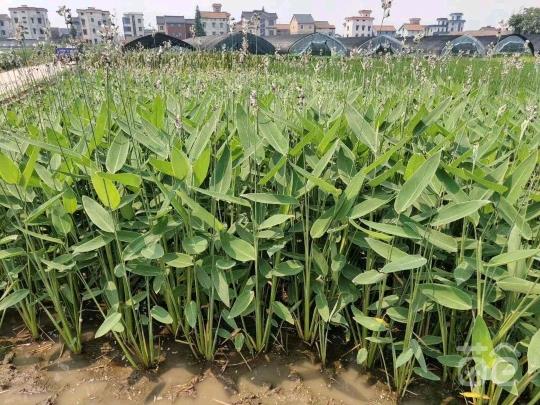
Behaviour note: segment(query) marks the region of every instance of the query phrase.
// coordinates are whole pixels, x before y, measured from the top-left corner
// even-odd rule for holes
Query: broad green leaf
[[[377,283],[382,280],[386,277],[386,275],[375,270],[370,270],[360,274],[353,279],[352,282],[357,285],[372,285]]]
[[[368,352],[366,348],[360,348],[357,354],[356,361],[358,365],[360,365],[366,362],[368,356]]]
[[[386,274],[398,272],[408,270],[415,269],[423,266],[427,263],[427,259],[423,257],[415,255],[414,256],[408,255],[391,262],[386,265],[382,268],[381,272]]]
[[[287,136],[282,133],[275,123],[270,120],[269,118],[265,117],[261,114],[259,117],[259,123],[258,127],[260,132],[260,135],[267,141],[269,145],[282,155],[286,155],[289,151],[289,140]]]
[[[210,164],[211,156],[211,148],[206,148],[202,153],[194,162],[192,166],[193,173],[194,179],[194,184],[197,188],[203,183],[207,176]]]
[[[227,233],[221,232],[220,239],[221,243],[224,250],[229,256],[235,260],[242,262],[254,261],[256,257],[255,254],[255,248],[249,243],[241,239],[235,237]]]
[[[9,295],[0,300],[0,312],[5,310],[18,304],[22,301],[29,295],[30,291],[27,289],[20,289],[15,291]]]
[[[521,260],[527,259],[535,256],[540,255],[540,249],[529,249],[525,250],[520,250],[509,252],[493,257],[485,266],[500,266],[515,262]]]
[[[174,147],[171,152],[171,166],[172,172],[174,177],[180,180],[184,180],[188,174],[190,170],[190,164],[189,160],[179,147]]]
[[[430,183],[440,163],[441,153],[439,152],[428,159],[423,165],[419,167],[409,180],[406,181],[401,187],[394,204],[394,208],[397,213],[402,213],[415,203],[422,193]]]
[[[167,265],[168,265],[175,268],[183,268],[192,267],[194,263],[192,257],[186,254],[179,253],[175,253],[177,254],[174,254],[174,259],[167,261]]]
[[[294,325],[294,320],[289,310],[285,305],[278,301],[274,301],[272,304],[272,311],[280,318],[288,323],[292,325]]]
[[[402,352],[397,358],[396,360],[395,367],[397,369],[401,367],[407,363],[412,358],[414,353],[412,349],[408,348]]]
[[[111,209],[114,210],[118,208],[121,202],[121,197],[119,192],[112,181],[100,175],[100,173],[95,173],[91,178],[92,184],[102,204]]]
[[[373,153],[377,153],[379,145],[379,139],[377,132],[373,128],[357,110],[353,106],[349,105],[346,108],[345,113],[349,126],[357,138],[365,145],[369,147]]]
[[[490,201],[484,200],[477,200],[473,201],[470,201],[448,205],[440,208],[437,215],[431,223],[432,226],[440,226],[448,224],[466,217],[470,216],[475,213],[481,208],[490,203]]]
[[[460,310],[472,310],[472,298],[468,293],[455,287],[441,284],[425,284],[420,286],[422,294],[423,294],[442,306],[453,309]]]
[[[289,220],[294,218],[294,215],[293,215],[276,214],[265,220],[261,223],[259,224],[258,229],[261,230],[267,229],[280,225]]]
[[[506,291],[525,294],[540,295],[540,282],[533,282],[520,278],[511,276],[507,276],[501,278],[497,280],[497,286],[504,291]]]
[[[17,184],[20,178],[21,174],[18,166],[6,155],[0,152],[0,176],[6,183],[11,184]]]
[[[124,165],[127,159],[129,151],[130,146],[129,141],[122,132],[119,132],[111,143],[107,152],[106,163],[107,170],[111,173],[115,173],[119,171]]]
[[[270,194],[266,193],[254,193],[250,194],[243,194],[242,197],[254,202],[259,203],[273,205],[298,205],[298,201],[294,197],[285,195]]]
[[[472,350],[476,365],[482,368],[490,369],[494,366],[496,359],[493,343],[489,330],[484,320],[481,316],[477,316],[472,331]]]
[[[192,236],[194,237],[187,238],[182,240],[182,247],[187,253],[191,255],[195,255],[203,253],[208,247],[208,240],[202,237],[198,236]]]
[[[195,328],[197,320],[198,312],[197,305],[195,301],[190,301],[187,305],[185,309],[185,314],[186,320],[191,328]]]
[[[540,369],[540,328],[533,336],[529,344],[528,349],[527,357],[528,367],[527,371],[529,375]]]
[[[353,318],[357,323],[369,330],[375,332],[383,332],[387,330],[387,326],[386,322],[382,319],[373,317],[369,317],[357,312]]]
[[[279,277],[287,277],[294,276],[302,272],[304,267],[300,262],[296,261],[285,261],[287,262],[282,262],[277,265],[272,271],[272,275]]]
[[[118,325],[121,323],[122,319],[122,315],[118,312],[114,312],[106,317],[103,323],[101,324],[96,333],[95,336],[96,339],[101,337],[105,335],[111,331]]]
[[[73,253],[76,254],[85,253],[95,251],[105,246],[109,243],[114,239],[112,236],[106,235],[100,235],[90,240],[77,245],[73,246]]]
[[[255,296],[254,292],[250,290],[251,291],[245,291],[237,297],[229,313],[229,318],[235,318],[239,316],[246,311],[249,306],[253,300]]]
[[[99,228],[105,232],[110,233],[114,233],[115,229],[114,225],[114,221],[112,215],[94,200],[86,196],[82,196],[82,201],[84,209],[90,220]]]
[[[215,177],[210,181],[212,189],[218,193],[224,194],[228,192],[230,189],[232,178],[232,162],[230,149],[226,145],[214,171]]]
[[[315,302],[317,310],[323,321],[327,323],[330,321],[330,311],[327,299],[326,298],[323,294],[317,294],[315,297]]]
[[[151,310],[150,314],[154,319],[161,323],[166,324],[171,324],[173,323],[173,319],[166,309],[160,306],[154,305]]]
[[[528,182],[538,163],[538,152],[536,151],[529,156],[529,157],[516,167],[516,168],[504,185],[509,189],[505,196],[507,201],[512,205],[516,203],[523,192],[524,187]]]

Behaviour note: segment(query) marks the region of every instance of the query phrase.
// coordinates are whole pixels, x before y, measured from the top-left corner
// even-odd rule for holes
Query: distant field
[[[420,57],[338,58],[240,57],[236,54],[136,53],[87,55],[78,67],[56,76],[45,90],[13,104],[0,112],[0,310],[15,308],[31,334],[38,339],[42,321],[53,325],[65,347],[76,354],[83,350],[82,329],[90,313],[100,318],[94,337],[110,339],[132,367],[146,369],[160,362],[160,335],[171,334],[201,359],[214,360],[217,352],[238,351],[247,359],[283,344],[291,334],[315,349],[323,365],[332,363],[336,352],[353,352],[360,367],[385,372],[385,381],[402,397],[412,385],[426,380],[443,384],[476,403],[505,404],[540,400],[540,187],[539,144],[540,66],[538,59],[509,57],[489,59]]]

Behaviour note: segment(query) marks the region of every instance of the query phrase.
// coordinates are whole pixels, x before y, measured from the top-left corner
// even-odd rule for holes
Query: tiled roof
[[[294,14],[292,18],[292,19],[296,19],[297,22],[301,24],[314,24],[315,22],[311,14]]]
[[[315,27],[319,29],[335,29],[335,26],[331,24],[327,21],[315,21]]]
[[[275,26],[274,27],[279,30],[286,30],[290,29],[290,25],[288,24],[275,24]]]
[[[230,17],[230,13],[226,12],[215,12],[205,11],[201,11],[200,14],[201,14],[201,18],[210,19],[226,19]]]
[[[413,24],[404,24],[402,27],[402,29],[406,29],[408,31],[422,31],[424,30],[424,26],[423,25]]]
[[[395,26],[391,25],[376,25],[372,27],[375,31],[390,32],[395,32],[396,30]]]

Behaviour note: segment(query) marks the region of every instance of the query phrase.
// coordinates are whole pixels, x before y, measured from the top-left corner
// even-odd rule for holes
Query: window
[[[215,28],[216,27],[216,23],[214,22],[212,22],[212,27]]]
[[[220,26],[220,28],[223,28],[223,24],[221,21]]]
[[[368,26],[367,29],[369,31],[371,31],[371,26]]]
[[[2,26],[4,26],[4,21],[0,21],[0,26],[4,27]]]
[[[34,19],[32,16],[31,19],[30,18],[32,25],[34,23]]]
[[[87,35],[87,29],[83,29],[83,34],[86,35]]]
[[[1,32],[0,30],[0,34],[3,36],[6,36],[6,32],[3,30]]]
[[[138,24],[142,24],[142,20],[140,18],[137,20]]]
[[[18,23],[18,19],[16,16],[14,19],[15,24],[16,23]]]
[[[36,34],[37,34],[37,31],[34,27],[33,29],[33,33]]]
[[[81,21],[80,19],[82,26],[86,26],[86,20],[81,18]]]
[[[95,45],[96,44],[98,43],[98,39],[96,37],[94,40]]]
[[[90,18],[92,19],[90,19],[93,24],[95,21],[93,17]]]
[[[356,31],[359,31],[359,25],[356,25]]]
[[[37,18],[38,24],[42,24],[42,18],[38,18],[38,20]]]
[[[304,25],[303,24],[299,26],[301,27],[299,28],[304,29]]]
[[[365,25],[362,25],[362,31],[365,31]]]
[[[96,29],[94,28],[93,27],[92,31],[95,35],[96,32]]]

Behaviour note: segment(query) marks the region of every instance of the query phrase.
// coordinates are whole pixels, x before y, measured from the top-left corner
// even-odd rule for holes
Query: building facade
[[[425,26],[421,25],[421,18],[410,18],[409,22],[402,25],[397,31],[397,36],[404,38],[409,37],[413,37],[419,35],[423,35],[425,30]]]
[[[157,16],[156,20],[158,31],[166,34],[173,37],[184,40],[193,36],[191,32],[194,25],[194,19],[187,19],[183,16]]]
[[[135,39],[144,35],[144,17],[143,13],[134,13],[132,12],[123,14],[122,21],[124,36],[125,40],[131,40]]]
[[[291,34],[290,31],[290,24],[276,24],[275,27],[275,35],[278,36],[287,36]]]
[[[382,35],[391,37],[395,37],[396,35],[396,30],[395,26],[391,25],[375,25],[373,26],[374,34],[377,36]]]
[[[12,30],[14,35],[19,26],[24,34],[24,39],[41,40],[45,40],[49,39],[49,30],[50,26],[47,8],[31,7],[24,5],[19,7],[9,8],[12,25]]]
[[[424,32],[426,36],[446,35],[452,33],[456,33],[456,34],[464,32],[465,22],[466,22],[463,18],[463,13],[452,13],[449,18],[445,17],[438,18],[436,24],[428,25],[424,26]]]
[[[291,20],[289,29],[291,35],[302,34],[306,34],[315,32],[315,21],[311,14],[294,14]]]
[[[78,36],[87,43],[92,44],[98,44],[104,42],[103,32],[111,27],[112,23],[110,11],[101,10],[91,7],[84,9],[76,9],[80,23],[80,32]]]
[[[329,21],[315,21],[315,32],[319,32],[327,35],[334,36],[335,34],[336,27],[328,22]]]
[[[230,17],[230,13],[222,11],[222,5],[219,3],[214,3],[212,6],[212,11],[200,11],[201,17],[201,22],[206,35],[223,35],[229,32],[230,23],[229,21]]]
[[[246,28],[248,32],[256,35],[263,36],[271,36],[276,35],[276,25],[278,17],[276,13],[266,12],[263,7],[262,10],[243,11],[241,15],[241,25]]]
[[[375,35],[374,31],[373,26],[374,17],[372,17],[372,10],[360,10],[358,16],[351,16],[345,18],[345,37],[371,37]]]
[[[0,14],[0,39],[6,39],[12,37],[12,31],[11,18],[6,14]]]

